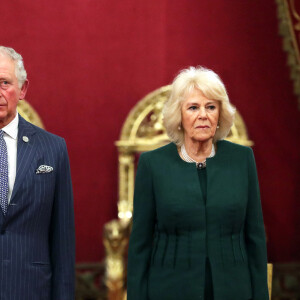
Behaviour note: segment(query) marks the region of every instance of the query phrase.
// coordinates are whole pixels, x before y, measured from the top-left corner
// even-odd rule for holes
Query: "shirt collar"
[[[16,140],[17,138],[18,133],[18,129],[19,117],[17,112],[15,117],[9,124],[2,128],[3,131],[12,138]]]

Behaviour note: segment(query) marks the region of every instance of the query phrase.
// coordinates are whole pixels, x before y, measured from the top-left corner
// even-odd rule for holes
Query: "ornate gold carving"
[[[127,248],[129,236],[129,223],[124,223],[118,220],[113,220],[105,225],[104,230],[104,244],[106,252],[106,259],[105,264],[106,266],[105,283],[108,289],[108,299],[113,300],[120,300],[124,298],[125,290],[125,273],[126,275],[125,266],[125,252]]]
[[[164,103],[168,98],[170,91],[170,86],[165,86],[149,94],[136,104],[136,105],[130,112],[122,128],[120,140],[116,142],[118,148],[120,153],[130,153],[148,151],[164,145],[169,141],[169,139],[162,123],[162,116],[161,111]]]
[[[135,168],[134,161],[135,157],[134,157],[133,153],[129,153],[125,152],[126,153],[119,153],[119,194],[118,213],[118,217],[123,220],[130,220],[132,215],[132,209],[133,211],[132,204],[126,199],[133,199],[133,189],[131,188],[134,183],[134,166]]]
[[[297,31],[300,31],[300,17],[297,11],[296,10],[295,2],[294,0],[290,0],[290,2],[291,12],[294,18],[297,23],[294,25],[294,29]]]
[[[33,124],[39,127],[44,128],[44,126],[41,119],[38,114],[32,106],[25,100],[21,100],[18,104],[17,109],[19,113],[24,119]]]
[[[269,263],[267,266],[268,274],[268,280],[267,278],[268,282],[269,298],[271,300],[272,286],[273,270],[273,264]]]
[[[299,14],[296,10],[295,0],[276,0],[278,13],[279,25],[279,33],[283,38],[283,48],[287,53],[287,63],[290,68],[290,76],[294,83],[294,93],[298,98],[298,104],[300,109],[300,56],[299,52],[300,36],[300,18]]]

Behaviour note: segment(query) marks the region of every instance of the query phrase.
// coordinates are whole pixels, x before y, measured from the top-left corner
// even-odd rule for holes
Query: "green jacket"
[[[251,148],[224,141],[218,141],[216,156],[207,159],[207,197],[206,208],[201,199],[202,195],[199,182],[197,170],[194,164],[183,161],[178,154],[176,145],[172,143],[150,152],[143,153],[139,161],[135,185],[133,225],[129,244],[128,263],[128,300],[190,300],[203,299],[204,291],[205,259],[209,258],[211,265],[214,294],[214,300],[268,300],[266,241],[260,199],[259,188],[254,157]]]

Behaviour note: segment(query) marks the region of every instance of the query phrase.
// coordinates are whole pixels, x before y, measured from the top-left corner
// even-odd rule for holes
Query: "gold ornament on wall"
[[[294,93],[298,99],[298,106],[300,110],[300,45],[300,13],[299,11],[300,7],[299,3],[294,0],[275,0],[277,4],[277,9],[279,24],[279,33],[283,39],[283,49],[287,54],[287,64],[290,69],[290,77],[294,84]],[[295,4],[298,3],[298,6]]]
[[[18,113],[27,121],[41,128],[44,128],[43,122],[42,121],[38,114],[32,106],[25,100],[20,100],[18,104],[17,109]]]

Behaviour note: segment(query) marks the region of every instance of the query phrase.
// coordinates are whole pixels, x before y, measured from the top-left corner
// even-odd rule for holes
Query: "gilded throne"
[[[105,225],[103,234],[104,244],[106,251],[105,268],[106,272],[105,277],[105,282],[108,289],[108,300],[122,300],[126,299],[126,254],[130,232],[131,221],[133,209],[133,198],[135,173],[138,157],[141,152],[152,150],[170,142],[163,124],[162,110],[163,106],[169,95],[172,87],[169,85],[158,89],[149,94],[139,101],[130,112],[122,128],[121,133],[120,140],[116,141],[116,145],[119,153],[119,189],[118,212],[118,219],[113,220]],[[248,137],[246,127],[241,115],[237,112],[234,124],[228,136],[227,140],[247,146],[252,146],[253,142]],[[272,274],[271,269],[273,266],[269,265],[269,285],[270,287]]]

